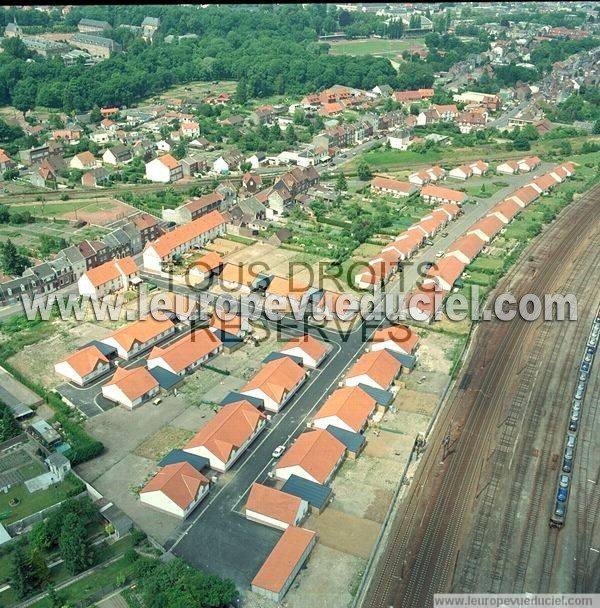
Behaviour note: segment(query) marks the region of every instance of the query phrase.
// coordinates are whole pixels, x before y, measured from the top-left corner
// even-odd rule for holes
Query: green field
[[[413,38],[409,39],[392,40],[388,39],[368,39],[333,42],[328,43],[330,46],[330,54],[335,55],[351,55],[355,56],[372,54],[388,57],[394,57],[400,54],[405,50],[409,49],[415,45],[424,45],[424,38]]]

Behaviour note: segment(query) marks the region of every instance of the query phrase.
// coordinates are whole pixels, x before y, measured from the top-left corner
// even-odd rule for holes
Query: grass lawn
[[[374,169],[379,170],[404,164],[424,164],[436,162],[443,157],[442,153],[434,150],[430,150],[422,154],[408,150],[404,151],[389,149],[382,147],[366,153],[348,163],[348,167],[355,169],[363,159]]]
[[[479,285],[488,286],[492,278],[492,277],[484,273],[473,271],[469,271],[470,276],[464,279],[465,283],[471,283]]]
[[[330,54],[335,55],[353,55],[353,56],[370,54],[386,56],[386,57],[399,55],[405,50],[415,46],[424,44],[424,38],[412,38],[410,39],[391,40],[389,39],[368,39],[333,42],[328,43],[330,46]]]
[[[38,511],[62,501],[68,498],[69,491],[74,489],[79,485],[74,476],[68,476],[64,481],[45,490],[40,490],[30,494],[24,484],[19,485],[10,489],[8,493],[0,493],[0,514],[9,513],[8,517],[2,519],[2,524],[10,524]],[[17,506],[12,507],[8,504],[14,497],[20,501]]]
[[[474,271],[489,270],[495,271],[501,269],[503,264],[502,259],[490,257],[484,255],[477,257],[469,267],[469,269]]]

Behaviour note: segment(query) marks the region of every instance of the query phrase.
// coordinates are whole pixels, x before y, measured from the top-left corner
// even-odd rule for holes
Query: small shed
[[[327,486],[325,486],[292,474],[284,484],[281,489],[282,491],[296,496],[307,501],[313,511],[319,514],[327,505],[331,497],[332,490]]]
[[[302,367],[303,365],[303,358],[279,352],[272,352],[264,358],[262,362],[263,364],[283,357],[287,357],[293,361],[298,365]]]
[[[391,350],[386,348],[385,350],[391,354],[402,364],[403,370],[412,371],[416,363],[416,358],[414,355],[410,355]]]
[[[345,445],[348,457],[351,459],[355,459],[363,449],[367,439],[361,434],[343,429],[330,424],[328,425],[326,430]]]
[[[161,467],[181,462],[187,462],[194,467],[197,471],[201,471],[204,469],[209,468],[210,462],[207,458],[184,451],[180,449],[173,449],[166,455],[162,459],[158,464]]]
[[[390,406],[394,399],[394,395],[389,391],[383,390],[360,382],[357,386],[375,400],[380,408],[386,408]]]
[[[223,406],[240,401],[245,400],[258,409],[264,408],[264,403],[262,399],[244,394],[236,392],[230,392],[220,403],[221,406]]]

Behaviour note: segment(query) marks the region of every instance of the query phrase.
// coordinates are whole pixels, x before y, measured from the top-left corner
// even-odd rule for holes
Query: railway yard
[[[592,222],[600,195],[598,185],[562,213],[523,254],[492,295],[509,292],[519,300],[524,294],[574,294],[577,300],[577,321],[524,321],[518,314],[510,323],[494,319],[477,327],[463,368],[428,437],[427,446],[405,492],[400,498],[387,542],[362,599],[363,606],[408,608],[431,605],[432,594],[444,592],[512,593],[535,592],[590,592],[600,590],[600,531],[597,522],[600,505],[600,422],[597,413],[600,391],[597,369],[590,370],[578,422],[571,430],[577,442],[569,478],[568,506],[562,527],[549,527],[556,506],[557,484],[562,468],[573,397],[579,380],[581,363],[600,302],[600,234],[597,223]]]

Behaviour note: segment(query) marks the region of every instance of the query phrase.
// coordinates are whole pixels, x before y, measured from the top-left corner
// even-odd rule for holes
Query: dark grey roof
[[[79,22],[78,26],[79,25],[96,27],[109,28],[111,27],[109,23],[105,21],[101,20],[90,19],[86,18],[82,18]]]
[[[219,329],[213,329],[215,334],[221,341],[224,345],[228,347],[234,344],[238,343],[243,342],[243,339],[234,335]]]
[[[367,384],[359,383],[358,386],[361,389],[374,399],[378,404],[383,406],[387,406],[391,404],[394,398],[394,396],[391,392],[373,387]]]
[[[344,444],[349,451],[357,454],[363,446],[366,440],[362,434],[346,430],[332,425],[328,425],[326,430],[337,439]]]
[[[114,347],[99,341],[93,340],[80,347],[79,351],[80,350],[89,346],[95,346],[101,353],[107,357],[117,356],[117,349]]]
[[[53,452],[44,460],[48,465],[52,464],[58,467],[60,467],[70,462],[68,458],[59,452]]]
[[[263,359],[262,363],[267,363],[271,361],[285,357],[289,358],[297,364],[301,366],[303,365],[303,359],[300,357],[287,354],[279,352],[272,352]]]
[[[211,462],[207,458],[186,452],[180,449],[173,449],[166,455],[162,459],[158,464],[162,467],[172,464],[183,462],[187,462],[193,466],[196,470],[201,471],[206,468],[209,468]]]
[[[292,474],[281,488],[282,491],[291,494],[307,501],[310,505],[320,509],[327,504],[332,490],[328,487]]]
[[[159,384],[162,389],[168,390],[172,388],[183,381],[183,378],[159,366],[153,368],[148,370],[155,379]]]
[[[416,362],[416,357],[413,355],[409,355],[388,349],[384,349],[389,353],[395,357],[402,365],[402,366],[407,368],[412,371]]]
[[[222,406],[242,400],[246,400],[247,401],[256,407],[260,408],[264,406],[263,400],[252,396],[250,396],[235,392],[230,392],[220,403]]]
[[[84,262],[85,258],[77,246],[72,245],[62,250],[62,253],[65,257],[70,263]]]
[[[130,531],[133,526],[133,522],[122,510],[112,503],[109,503],[108,505],[101,508],[100,511],[101,515],[112,525],[119,536],[123,535]]]
[[[7,403],[7,404],[13,415],[16,419],[25,418],[31,415],[34,413],[32,409],[26,405],[20,402]]]

